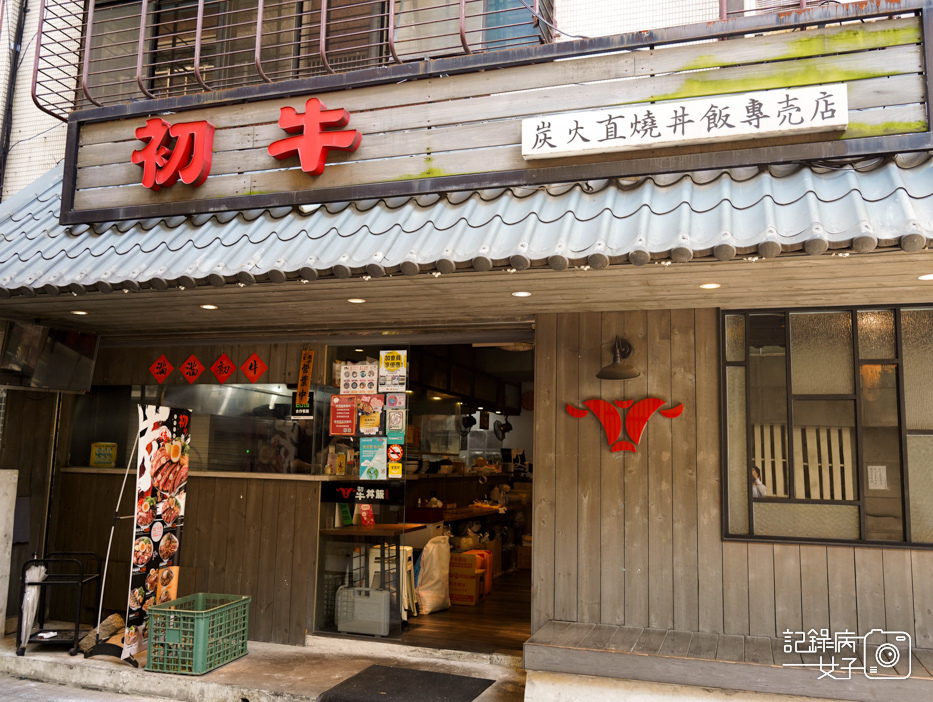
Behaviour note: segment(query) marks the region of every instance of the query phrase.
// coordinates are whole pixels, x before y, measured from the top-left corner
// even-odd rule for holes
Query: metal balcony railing
[[[33,99],[39,108],[63,120],[75,108],[109,105],[337,73],[439,57],[477,53],[551,42],[552,0],[99,0],[87,4],[80,0],[42,0],[33,81]]]
[[[349,72],[354,70],[550,43],[559,37],[555,28],[555,0],[90,0],[42,0],[33,77],[33,100],[40,109],[64,121],[74,109],[110,105]],[[704,18],[717,19],[822,4],[826,0],[694,0],[703,6]],[[666,27],[689,22],[686,6],[674,2],[662,19]],[[616,12],[608,3],[601,11]]]

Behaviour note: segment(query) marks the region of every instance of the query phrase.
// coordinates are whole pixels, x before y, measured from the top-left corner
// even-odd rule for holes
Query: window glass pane
[[[748,534],[748,482],[749,478],[747,465],[745,393],[745,368],[735,366],[726,368],[727,392],[727,409],[728,413],[727,432],[729,487],[728,491],[729,503],[729,532],[735,534]]]
[[[136,59],[140,29],[140,5],[137,1],[105,7],[95,7],[89,62],[88,89],[99,102],[106,104],[128,100],[136,90]],[[79,103],[81,107],[92,107],[80,90]]]
[[[755,535],[832,539],[859,539],[859,508],[855,505],[818,505],[757,502],[754,506]]]
[[[799,400],[794,402],[793,466],[794,496],[799,499],[842,500],[858,500],[858,467],[856,455],[854,401]]]
[[[854,385],[851,314],[847,312],[828,312],[824,313],[797,313],[791,315],[791,343],[792,389],[795,394],[854,394]]]
[[[866,310],[857,312],[859,343],[859,354],[862,359],[889,359],[897,357],[894,330],[894,310]]]
[[[749,315],[749,359],[748,372],[752,462],[759,473],[753,479],[762,483],[753,492],[753,497],[787,497],[787,434],[785,328],[785,318],[783,314]]]
[[[867,364],[862,366],[860,374],[862,408],[862,460],[865,465],[866,482],[864,491],[865,497],[866,539],[904,541],[902,488],[901,479],[900,432],[898,417],[897,366],[893,364]]]
[[[727,362],[740,362],[745,360],[745,332],[744,317],[741,315],[727,315],[725,318],[725,336],[726,358]]]
[[[933,354],[933,310],[903,310],[902,315],[902,333],[903,339],[905,403],[906,409],[906,422],[908,430],[933,430]]]
[[[922,542],[933,543],[933,435],[907,435],[907,446],[909,481],[911,537],[913,542]]]
[[[312,386],[314,402],[313,417],[298,419],[290,418],[292,391],[282,384],[228,385],[179,385],[157,386],[96,386],[78,399],[74,416],[69,463],[73,465],[87,465],[91,443],[103,441],[117,443],[117,465],[126,464],[137,438],[136,404],[153,404],[187,408],[193,411],[191,422],[190,471],[270,472],[288,474],[324,473],[326,438],[324,432],[327,426],[331,388]]]
[[[193,409],[192,435],[199,437],[197,442],[192,441],[192,470],[288,473],[324,473],[323,438],[331,388],[313,387],[314,415],[307,419],[290,419],[292,391],[284,385],[272,384],[250,385],[174,385],[164,386],[163,404]]]

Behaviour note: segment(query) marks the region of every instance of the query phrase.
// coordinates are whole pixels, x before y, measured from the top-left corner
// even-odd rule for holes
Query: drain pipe
[[[2,133],[0,133],[0,201],[2,196],[12,127],[13,100],[19,61],[21,54],[26,15],[28,11],[28,0],[23,0],[18,15],[14,41],[10,51],[10,65],[5,98],[3,108],[3,118]]]

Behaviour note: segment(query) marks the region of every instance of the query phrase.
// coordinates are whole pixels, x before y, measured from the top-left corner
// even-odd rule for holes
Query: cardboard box
[[[485,595],[486,570],[483,566],[488,557],[486,552],[466,552],[462,553],[451,553],[449,571],[449,583],[451,603],[474,606],[480,602]]]
[[[449,592],[451,605],[461,605],[474,606],[482,601],[485,595],[484,590],[485,570],[474,572],[452,569],[449,574]]]
[[[450,553],[450,562],[449,569],[451,572],[456,571],[461,571],[469,573],[474,573],[482,568],[483,559],[474,552],[465,552],[461,553],[455,552]]]
[[[484,594],[490,594],[492,590],[493,569],[492,558],[492,550],[472,550],[464,553],[467,554],[475,554],[479,557],[480,569],[485,570],[484,589]]]
[[[516,546],[517,558],[517,567],[521,569],[530,569],[532,566],[532,550],[530,546]]]

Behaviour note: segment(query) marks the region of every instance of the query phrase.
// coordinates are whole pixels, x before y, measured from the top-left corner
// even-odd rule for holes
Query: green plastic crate
[[[146,670],[179,674],[202,675],[247,654],[247,640],[249,596],[199,593],[149,607],[149,643]]]

